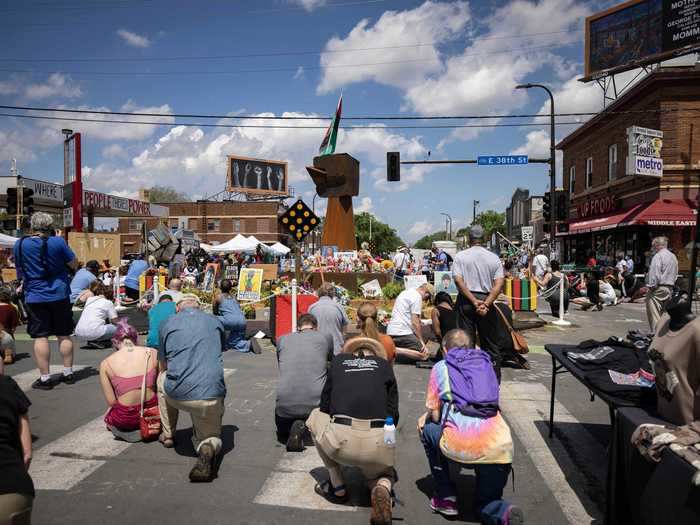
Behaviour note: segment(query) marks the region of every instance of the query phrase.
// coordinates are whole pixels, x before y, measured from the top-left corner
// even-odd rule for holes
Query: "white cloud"
[[[312,193],[305,194],[312,186],[305,166],[310,165],[322,137],[323,129],[305,129],[304,126],[324,125],[322,120],[289,121],[291,128],[248,128],[242,127],[206,132],[196,127],[176,126],[171,128],[152,144],[142,149],[126,166],[109,160],[92,167],[91,177],[97,189],[108,191],[130,187],[134,192],[140,187],[153,185],[155,181],[163,185],[172,185],[191,196],[215,193],[223,189],[225,183],[227,155],[283,160],[289,163],[290,185],[308,199],[313,197]],[[363,173],[370,172],[375,179],[386,172],[385,162],[387,147],[397,146],[401,151],[422,152],[426,149],[418,139],[395,134],[381,126],[371,130],[341,130],[338,142],[338,152],[347,151],[360,160]],[[270,125],[270,120],[245,120],[246,125]],[[408,184],[423,180],[408,172],[407,176]],[[316,202],[317,210],[323,210],[325,200],[318,198]],[[316,116],[289,112],[282,116]],[[364,190],[372,186],[363,179]],[[258,116],[275,116],[271,112]],[[368,205],[361,201],[360,206]]]
[[[299,66],[296,71],[293,77],[296,81],[296,79],[300,79],[304,77],[304,70],[303,66]]]
[[[354,206],[354,213],[372,213],[373,209],[373,203],[371,197],[363,197],[360,201],[359,205]]]
[[[150,47],[151,43],[148,37],[129,31],[125,29],[120,29],[115,33],[127,44],[133,47],[144,48]]]
[[[110,141],[127,140],[141,140],[151,137],[158,128],[158,124],[143,124],[105,123],[99,121],[113,120],[113,116],[94,113],[82,113],[80,117],[98,121],[99,122],[80,122],[80,131],[87,140],[106,140]],[[128,101],[118,110],[125,112],[161,113],[166,114],[172,113],[170,106],[166,104],[159,106],[145,107],[139,106],[132,101]],[[129,121],[174,123],[175,118],[166,116],[159,117],[127,116],[119,116],[118,120]],[[69,121],[53,120],[51,121],[40,121],[40,126],[49,129],[59,130],[66,127],[72,128],[76,124]],[[70,109],[102,111],[110,111],[110,107],[93,107],[82,105],[77,107],[69,106],[58,106],[62,109]],[[69,113],[65,116],[74,116]]]
[[[19,84],[16,80],[12,79],[13,80],[0,81],[0,95],[9,95],[14,94],[19,92],[20,88]]]
[[[310,12],[319,7],[326,5],[326,0],[290,0],[293,4],[297,4],[303,8],[307,11]]]
[[[108,159],[123,158],[127,156],[127,152],[121,145],[117,144],[113,144],[106,147],[102,150],[102,156]]]
[[[408,229],[406,237],[410,239],[414,240],[434,232],[435,230],[434,226],[430,223],[426,221],[417,221]]]
[[[28,99],[44,99],[53,97],[70,98],[76,98],[82,96],[82,92],[79,86],[72,79],[69,75],[64,75],[60,73],[55,73],[50,75],[45,83],[28,85],[24,90],[24,97]]]
[[[404,11],[386,11],[373,26],[367,18],[360,21],[345,38],[333,37],[327,43],[321,56],[322,78],[318,88],[318,93],[326,93],[348,84],[370,80],[389,85],[407,88],[427,75],[440,72],[442,68],[438,46],[453,39],[461,33],[470,18],[467,2],[443,3],[428,1],[415,9]],[[352,64],[380,64],[374,65],[356,66]]]

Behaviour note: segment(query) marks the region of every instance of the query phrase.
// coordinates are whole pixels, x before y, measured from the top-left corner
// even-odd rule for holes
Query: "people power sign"
[[[302,240],[320,224],[320,220],[306,204],[300,199],[290,207],[279,219],[283,229],[289,233],[290,237],[298,242]]]
[[[644,175],[660,177],[663,175],[663,161],[661,157],[661,150],[663,143],[663,131],[635,126],[633,126],[627,129],[628,145],[627,175]]]

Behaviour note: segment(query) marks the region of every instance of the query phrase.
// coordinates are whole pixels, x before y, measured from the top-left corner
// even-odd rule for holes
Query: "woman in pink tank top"
[[[117,329],[112,341],[115,351],[100,364],[100,376],[103,393],[109,407],[104,419],[108,430],[112,431],[117,437],[131,441],[140,439],[136,432],[139,428],[139,419],[143,378],[145,373],[145,387],[144,408],[157,407],[156,382],[158,370],[156,350],[138,345],[138,335],[134,327],[130,326],[124,318],[117,321]]]

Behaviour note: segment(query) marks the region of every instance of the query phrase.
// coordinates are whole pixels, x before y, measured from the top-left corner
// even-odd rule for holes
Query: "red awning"
[[[605,216],[571,222],[569,225],[569,235],[573,234],[593,232],[616,228],[619,225],[625,223],[638,212],[643,205],[637,205],[629,209]]]
[[[696,222],[696,217],[697,211],[691,203],[685,200],[673,200],[666,199],[654,201],[648,204],[625,224],[634,224],[654,226],[669,226],[673,227],[694,226]]]

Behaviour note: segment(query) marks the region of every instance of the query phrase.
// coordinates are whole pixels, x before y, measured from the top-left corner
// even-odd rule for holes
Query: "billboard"
[[[240,157],[228,155],[227,190],[231,192],[283,195],[287,195],[287,162]]]
[[[696,51],[700,46],[700,0],[631,0],[587,18],[585,25],[585,76],[583,80],[591,80],[609,74],[633,69],[642,65],[657,62]]]

